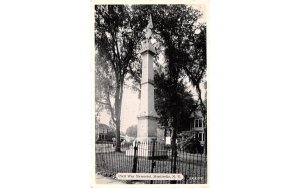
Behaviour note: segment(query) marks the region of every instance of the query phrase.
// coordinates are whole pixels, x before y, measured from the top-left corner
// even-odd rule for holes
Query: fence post
[[[155,154],[155,139],[153,139],[152,142],[152,158],[151,169],[151,173],[153,173],[154,169],[154,168],[156,164],[154,160]],[[153,184],[153,180],[152,181],[151,179],[150,184]]]
[[[172,168],[171,172],[175,174],[176,172],[176,170],[177,166],[176,168],[177,156],[177,149],[176,142],[173,147],[172,156],[172,161],[171,166],[172,166],[171,170]],[[173,181],[170,181],[171,184],[176,184],[176,180],[171,180]]]
[[[137,161],[138,159],[137,154],[138,146],[137,148],[137,144],[135,141],[134,149],[134,153],[133,164],[132,173],[136,173],[137,169]]]

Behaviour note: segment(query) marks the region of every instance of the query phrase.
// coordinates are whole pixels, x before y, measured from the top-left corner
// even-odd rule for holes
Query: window
[[[203,134],[202,133],[198,133],[198,137],[201,142],[203,139]]]
[[[195,119],[194,122],[194,128],[202,128],[202,119]]]
[[[195,133],[194,138],[195,138],[201,141],[204,141],[204,133]]]
[[[198,126],[198,119],[195,119],[194,122],[194,128],[197,128]]]

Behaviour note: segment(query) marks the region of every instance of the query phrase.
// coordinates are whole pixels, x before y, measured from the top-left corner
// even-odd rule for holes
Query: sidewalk
[[[127,184],[124,182],[122,182],[109,177],[105,177],[101,175],[96,175],[96,184]],[[131,184],[144,184],[143,182],[139,181],[134,181],[136,182],[131,182]]]
[[[126,184],[123,182],[121,182],[114,179],[113,178],[105,177],[101,175],[96,175],[96,184]]]

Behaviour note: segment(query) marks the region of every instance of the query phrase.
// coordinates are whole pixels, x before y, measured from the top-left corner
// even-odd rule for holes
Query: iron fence
[[[140,181],[149,184],[168,184],[172,183],[181,184],[207,184],[207,157],[205,154],[197,153],[194,151],[187,151],[182,147],[175,146],[173,147],[167,146],[163,143],[161,143],[154,141],[149,142],[133,144],[131,143],[121,143],[121,152],[116,152],[114,143],[110,142],[104,142],[96,145],[96,172],[106,176],[114,177],[118,173],[174,173],[183,175],[185,179],[178,181],[158,180]]]

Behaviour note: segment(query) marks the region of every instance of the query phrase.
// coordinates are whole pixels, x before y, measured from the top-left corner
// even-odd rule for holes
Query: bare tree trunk
[[[120,132],[121,116],[122,98],[123,94],[123,84],[121,81],[121,83],[117,85],[116,93],[115,98],[115,111],[116,117],[115,115],[116,123],[116,146],[115,151],[117,152],[121,152],[121,140],[120,136],[121,136]]]
[[[116,124],[116,146],[115,150],[116,152],[120,152],[121,151],[120,149],[121,145],[120,140],[120,113],[121,109],[120,108],[121,104],[120,103],[120,99],[119,94],[120,96],[120,89],[118,84],[116,91],[115,100],[115,112],[116,116],[115,114]]]
[[[206,108],[202,99],[201,94],[201,90],[199,84],[198,84],[194,87],[196,87],[197,92],[199,96],[200,105],[201,111],[203,116],[206,116],[206,112],[207,114],[206,109]]]
[[[177,165],[176,167],[177,161],[177,142],[176,144],[177,137],[177,133],[180,122],[178,116],[180,114],[175,113],[178,111],[176,110],[174,115],[173,116],[174,121],[173,124],[173,131],[171,144],[172,148],[172,164],[171,164],[172,166],[171,171],[172,173],[176,173],[177,169]],[[173,184],[176,184],[176,181],[172,181],[169,183]],[[177,100],[175,100],[176,107],[177,109]],[[175,98],[177,98],[176,96]]]

